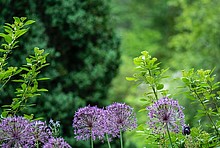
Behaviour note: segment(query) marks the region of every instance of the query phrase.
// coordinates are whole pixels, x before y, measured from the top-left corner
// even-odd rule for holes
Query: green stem
[[[94,148],[93,144],[92,133],[92,129],[90,130],[91,132],[91,137],[90,135],[91,139],[90,138],[91,141],[91,148]]]
[[[123,148],[123,139],[122,130],[120,130],[120,138],[121,148]]]
[[[151,87],[155,96],[156,100],[158,100],[157,91],[155,87],[154,88],[153,84],[150,84]],[[149,69],[148,71],[150,76],[152,77],[151,71]]]
[[[167,130],[168,135],[171,146],[173,148],[172,142],[169,131],[168,126],[168,124],[166,124]]]
[[[39,144],[38,139],[36,144],[37,148],[39,148]]]
[[[108,147],[111,148],[110,142],[108,136],[108,134],[106,134],[107,144],[108,142]]]

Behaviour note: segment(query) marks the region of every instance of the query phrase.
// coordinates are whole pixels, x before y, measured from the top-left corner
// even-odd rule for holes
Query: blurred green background
[[[144,97],[143,94],[147,91],[145,87],[137,86],[133,83],[126,81],[125,77],[133,75],[133,58],[139,55],[141,51],[146,50],[153,56],[158,58],[161,63],[161,68],[169,68],[169,73],[171,76],[166,83],[172,97],[179,100],[181,105],[185,107],[184,111],[188,123],[192,126],[198,124],[198,119],[194,118],[197,110],[189,110],[197,105],[190,104],[190,101],[180,94],[177,88],[181,85],[180,81],[172,80],[181,76],[181,69],[189,69],[193,67],[196,69],[214,69],[217,76],[217,80],[220,80],[220,57],[220,21],[219,17],[220,11],[220,0],[165,0],[161,1],[153,0],[89,0],[22,0],[18,1],[14,0],[0,0],[0,24],[2,27],[5,22],[11,22],[13,16],[25,16],[36,21],[31,27],[29,31],[20,41],[20,47],[16,50],[9,62],[14,65],[23,63],[28,53],[32,52],[32,48],[36,46],[43,48],[50,53],[48,61],[51,65],[43,70],[42,75],[49,77],[49,81],[41,84],[50,91],[39,97],[31,100],[38,105],[25,112],[34,113],[36,117],[43,117],[47,120],[52,119],[61,121],[61,134],[73,147],[89,147],[89,142],[80,142],[75,141],[72,127],[71,128],[74,112],[79,108],[88,104],[95,105],[102,107],[116,101],[119,102],[125,102],[131,105],[137,113],[139,124],[145,124],[146,112],[138,112],[138,110],[145,107],[139,100]],[[145,137],[138,136],[133,132],[126,132],[125,137],[126,143],[125,147],[138,148],[145,146]],[[10,83],[1,93],[1,104],[8,104],[13,95],[14,88],[14,83]],[[104,143],[96,143],[97,147],[105,147]]]

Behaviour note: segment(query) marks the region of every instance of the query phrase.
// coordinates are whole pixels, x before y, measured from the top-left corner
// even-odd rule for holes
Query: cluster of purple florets
[[[38,146],[38,147],[49,148],[56,147],[61,148],[71,148],[71,146],[64,141],[63,138],[56,138],[52,136],[52,128],[51,130],[49,126],[47,126],[46,122],[38,121],[30,121],[22,117],[17,116],[19,117],[8,117],[1,120],[0,125],[0,146],[3,148],[9,148],[13,147],[20,148],[20,147],[25,148],[34,148]]]
[[[162,133],[166,132],[168,126],[168,130],[172,132],[178,133],[184,126],[185,125],[184,120],[184,114],[182,110],[183,108],[184,107],[180,106],[177,100],[169,99],[171,98],[164,97],[155,102],[152,106],[147,107],[148,112],[149,111],[148,115],[150,120],[147,123],[154,133]]]
[[[110,140],[116,137],[120,137],[120,133],[129,129],[130,130],[137,128],[137,123],[134,111],[131,107],[123,103],[114,103],[104,108],[99,108],[96,106],[87,106],[79,109],[75,113],[73,121],[74,132],[76,140],[88,140],[89,138],[103,140],[106,134],[109,136]],[[44,148],[50,148],[54,147],[61,148],[71,148],[71,146],[65,142],[63,138],[56,138],[56,133],[53,131],[54,127],[58,127],[60,123],[51,121],[49,125],[46,124],[46,122],[38,121],[30,121],[22,117],[9,117],[5,118],[0,121],[0,146],[3,148],[18,147],[29,148],[33,148],[37,145]],[[184,121],[184,115],[182,111],[183,107],[178,104],[178,101],[165,97],[155,102],[151,106],[147,107],[149,119],[147,123],[154,133],[163,133],[167,130],[177,133],[180,131],[180,128],[185,126]],[[185,128],[185,132],[186,134],[190,133],[190,128],[189,130]]]
[[[121,103],[114,103],[104,108],[99,108],[96,106],[87,106],[83,108],[78,109],[74,116],[73,122],[74,132],[76,136],[75,138],[78,140],[86,140],[92,137],[93,140],[97,139],[102,140],[104,139],[106,133],[107,134],[111,137],[109,138],[119,137],[120,135],[120,131],[125,131],[129,129],[131,130],[136,128],[137,127],[136,118],[133,110],[134,109],[129,106],[125,104]]]

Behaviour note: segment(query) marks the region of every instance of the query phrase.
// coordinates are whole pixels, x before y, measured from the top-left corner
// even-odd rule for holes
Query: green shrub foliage
[[[40,84],[43,88],[47,88],[50,93],[42,94],[40,98],[35,97],[32,103],[37,105],[34,109],[25,110],[25,112],[35,114],[36,117],[44,117],[49,120],[50,118],[61,121],[62,129],[61,133],[68,137],[73,136],[73,131],[71,126],[74,113],[77,108],[86,104],[91,104],[106,105],[106,95],[112,78],[116,75],[120,59],[119,50],[119,40],[116,35],[111,21],[113,20],[110,13],[109,1],[105,0],[78,1],[76,0],[44,0],[16,1],[12,0],[10,1],[4,0],[0,2],[1,7],[0,16],[0,24],[2,25],[7,22],[12,22],[13,16],[21,17],[25,16],[37,22],[29,29],[29,33],[24,35],[19,41],[19,47],[16,48],[8,61],[8,66],[13,65],[18,66],[26,63],[25,59],[28,55],[33,54],[33,47],[44,48],[47,53],[49,53],[48,58],[49,66],[43,69],[40,73],[41,77],[48,77],[51,79]],[[11,100],[14,96],[14,92],[20,83],[10,82],[1,91],[1,104],[10,104]]]

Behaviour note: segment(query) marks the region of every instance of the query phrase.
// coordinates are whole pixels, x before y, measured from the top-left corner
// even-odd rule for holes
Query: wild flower
[[[76,111],[75,113],[73,121],[74,132],[76,136],[74,137],[78,140],[86,140],[90,138],[92,138],[92,140],[95,140],[96,138],[101,139],[103,139],[105,134],[105,126],[104,122],[105,122],[104,110],[99,108],[95,106],[91,107],[92,106],[86,106],[86,107],[78,109],[77,113]]]
[[[8,117],[3,119],[2,118],[0,125],[0,140],[2,145],[1,146],[2,148],[6,148],[17,147],[15,148],[23,147],[25,148],[34,147],[34,137],[32,134],[33,128],[30,124],[30,122],[22,117]]]
[[[106,132],[114,137],[119,136],[120,132],[121,131],[125,131],[129,129],[134,129],[137,127],[137,123],[134,111],[133,110],[131,107],[123,103],[114,103],[106,107],[107,113],[107,118],[106,116],[107,121],[106,121],[108,132]]]
[[[155,102],[152,106],[147,107],[147,110],[149,110],[149,114],[148,115],[150,119],[149,119],[150,121],[146,123],[149,124],[150,128],[153,129],[153,133],[158,133],[165,132],[167,129],[168,133],[170,131],[177,133],[181,130],[184,124],[184,114],[182,111],[183,107],[179,105],[178,101],[176,100],[171,99],[167,97],[164,97]]]
[[[47,143],[42,147],[45,148],[71,148],[71,146],[66,142],[65,142],[63,138],[51,138],[47,141],[49,142]]]
[[[51,119],[50,119],[48,127],[49,127],[52,133],[53,137],[58,137],[59,136],[60,126],[60,122],[58,121],[55,122]]]

